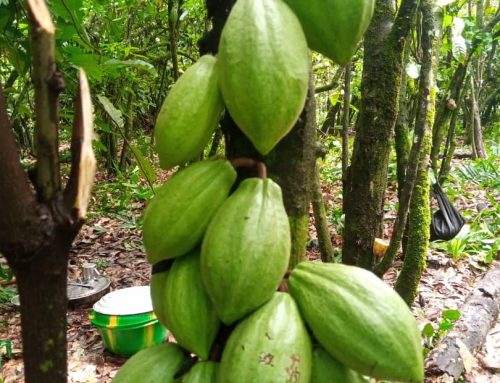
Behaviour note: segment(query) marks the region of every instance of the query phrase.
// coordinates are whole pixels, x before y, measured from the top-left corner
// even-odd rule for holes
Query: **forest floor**
[[[149,285],[150,268],[145,259],[140,231],[133,221],[138,218],[143,207],[142,203],[134,203],[129,207],[135,212],[127,217],[117,215],[95,216],[82,230],[75,242],[71,252],[69,267],[70,279],[78,276],[80,265],[87,262],[95,263],[102,275],[109,277],[111,281],[111,290],[134,286]],[[455,261],[445,254],[435,250],[429,250],[427,261],[427,269],[423,276],[418,298],[412,309],[421,327],[428,323],[432,324],[435,330],[434,343],[439,335],[439,328],[443,321],[448,321],[442,315],[443,311],[449,309],[458,309],[472,289],[475,280],[483,275],[487,269],[487,265],[473,255],[461,257]],[[88,304],[70,307],[68,313],[68,333],[69,383],[109,383],[126,359],[117,357],[106,351],[99,333],[91,324],[87,316],[93,304]],[[19,311],[14,305],[4,304],[0,309],[0,340],[7,339],[13,342],[13,358],[4,362],[0,375],[5,379],[4,383],[24,383],[23,372]],[[481,351],[476,355],[473,365],[466,374],[464,382],[477,383],[500,383],[500,322],[488,335],[487,341]],[[460,209],[472,209],[479,204],[483,204],[485,209],[494,209],[483,191],[473,192],[473,198],[462,197],[455,201]],[[386,274],[385,279],[389,284],[394,283],[402,263],[398,260],[392,269]],[[331,205],[338,203],[335,188],[328,190],[324,188],[325,201]],[[313,243],[308,250],[308,257],[318,259],[319,255]],[[341,236],[332,229],[332,242],[338,246],[341,240]],[[311,222],[310,237],[315,238],[315,229]],[[387,225],[386,239],[390,236],[390,225]],[[392,222],[393,217],[388,214],[388,223]]]

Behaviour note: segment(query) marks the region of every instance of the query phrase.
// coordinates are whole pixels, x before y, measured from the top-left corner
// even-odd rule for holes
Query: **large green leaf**
[[[101,95],[98,95],[97,97],[99,101],[103,108],[115,124],[121,129],[124,127],[124,121],[122,112],[119,109],[115,108],[111,101],[105,96]]]
[[[153,166],[150,160],[145,157],[138,146],[130,144],[131,151],[132,151],[137,161],[138,165],[141,170],[141,172],[150,185],[152,185],[156,178],[156,174]]]

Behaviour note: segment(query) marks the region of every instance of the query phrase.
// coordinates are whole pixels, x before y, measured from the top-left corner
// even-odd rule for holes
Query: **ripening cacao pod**
[[[135,354],[122,366],[111,383],[156,383],[160,382],[165,383],[175,383],[174,377],[181,368],[183,364],[187,361],[187,357],[181,349],[176,344],[167,343],[144,349]]]
[[[250,178],[243,181],[238,188],[224,203],[213,218],[208,227],[202,245],[201,262],[203,279],[208,293],[214,304],[219,317],[225,324],[230,324],[254,310],[271,298],[278,287],[287,269],[291,245],[289,224],[283,203],[280,187],[270,179]]]
[[[234,120],[260,153],[265,155],[292,129],[304,106],[308,88],[310,65],[309,52],[303,30],[296,16],[282,0],[238,0],[232,9],[221,35],[216,65],[219,78],[219,84],[226,107]]]
[[[163,311],[159,317],[164,320],[163,324],[168,328],[182,347],[197,355],[204,360],[208,359],[210,350],[219,328],[220,323],[212,303],[205,290],[201,277],[199,252],[195,250],[187,255],[177,258],[174,262],[167,276],[163,292]]]
[[[215,362],[207,361],[196,363],[186,374],[181,377],[180,383],[216,383],[216,376],[219,364]]]
[[[311,380],[310,383],[367,383],[367,380],[363,376],[347,367],[336,360],[322,348],[318,347],[313,350],[313,356]]]
[[[380,379],[410,382],[422,382],[424,377],[423,361],[420,332],[414,317],[408,307],[396,292],[371,272],[357,267],[338,264],[327,264],[308,262],[303,262],[294,269],[288,281],[289,291],[298,304],[302,315],[320,344],[336,359],[348,367],[361,373]]]
[[[236,179],[236,172],[229,162],[224,160],[209,160],[198,162],[182,170],[170,178],[158,190],[155,196],[150,202],[145,210],[143,224],[143,235],[148,261],[154,264],[166,259],[174,258],[185,254],[195,247],[201,239],[213,215],[222,203],[226,200],[232,186]]]
[[[163,314],[166,311],[164,310],[166,279],[167,281],[168,271],[165,271],[152,274],[150,284],[150,291],[153,311],[161,323],[165,324],[165,318]]]
[[[283,382],[306,383],[310,382],[312,359],[312,348],[311,341],[296,304],[289,294],[276,292],[270,301],[240,322],[230,336],[223,352],[217,379],[217,383],[266,383]]]
[[[168,94],[162,106],[155,125],[155,142],[160,161],[160,166],[165,169],[169,169],[177,165],[183,164],[197,157],[203,150],[217,126],[219,118],[224,107],[218,86],[217,75],[215,69],[216,57],[209,55],[203,56],[180,77]]]
[[[342,66],[348,63],[355,51],[359,42],[369,26],[374,10],[375,0],[284,0],[292,9],[300,20],[305,33],[310,47],[335,61]]]

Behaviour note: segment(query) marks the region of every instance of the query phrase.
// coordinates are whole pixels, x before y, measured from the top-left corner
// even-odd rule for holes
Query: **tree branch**
[[[0,221],[0,252],[5,255],[12,266],[17,264],[24,255],[30,253],[40,242],[43,238],[45,230],[50,230],[49,219],[51,215],[43,213],[46,224],[42,227],[36,224],[40,222],[34,219],[34,214],[38,214],[35,196],[31,189],[28,178],[21,165],[15,139],[8,120],[5,100],[2,87],[0,84],[0,204],[1,208]],[[32,235],[29,242],[25,239],[27,231]]]
[[[72,158],[71,174],[64,192],[64,200],[66,209],[71,212],[72,219],[78,222],[85,218],[96,168],[96,161],[92,147],[93,129],[93,112],[90,93],[87,78],[84,71],[80,69],[79,90],[75,104],[76,109],[73,127],[71,148]]]
[[[60,190],[60,178],[58,148],[58,100],[60,91],[64,88],[64,83],[56,68],[55,59],[55,44],[54,39],[55,29],[49,12],[43,0],[28,0],[29,15],[31,27],[33,66],[33,80],[35,89],[36,121],[35,129],[37,157],[37,170],[36,187],[41,201],[46,202],[52,199],[56,192]]]

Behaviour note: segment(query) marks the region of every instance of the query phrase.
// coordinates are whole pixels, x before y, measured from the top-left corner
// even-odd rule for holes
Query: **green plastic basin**
[[[130,356],[143,349],[162,343],[167,335],[167,330],[161,325],[153,311],[150,295],[150,290],[149,286],[139,286],[114,291],[101,298],[94,306],[89,314],[89,318],[92,324],[100,331],[106,347],[110,352],[126,357]]]
[[[106,347],[109,351],[118,355],[128,357],[145,348],[162,343],[167,335],[167,331],[159,322],[154,313],[145,313],[133,315],[107,315],[95,312],[93,309],[89,315],[90,321],[100,332]]]

